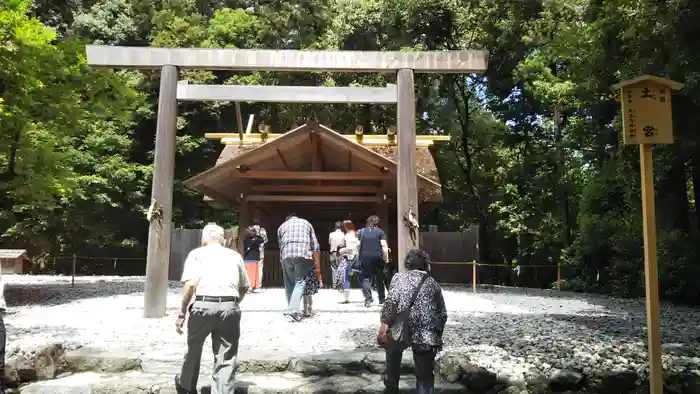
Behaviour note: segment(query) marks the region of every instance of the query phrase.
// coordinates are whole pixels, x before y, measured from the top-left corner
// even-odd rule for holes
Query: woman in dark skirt
[[[318,293],[319,286],[320,282],[318,277],[321,272],[316,270],[316,264],[314,263],[309,271],[305,281],[306,282],[303,294],[303,313],[304,317],[311,317],[315,314],[312,309],[313,299],[313,295]]]

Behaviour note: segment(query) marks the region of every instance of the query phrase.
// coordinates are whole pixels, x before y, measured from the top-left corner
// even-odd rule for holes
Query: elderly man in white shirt
[[[238,252],[225,247],[224,229],[216,224],[210,223],[204,227],[202,237],[202,246],[190,252],[185,262],[182,279],[185,284],[180,312],[176,321],[176,329],[181,335],[187,313],[189,317],[187,324],[187,349],[180,374],[175,376],[175,384],[178,394],[186,394],[195,393],[199,375],[201,357],[205,340],[210,334],[212,338],[212,348],[215,359],[211,394],[226,394],[234,392],[236,360],[240,335],[241,312],[239,304],[250,287],[250,282],[244,267],[243,259]]]

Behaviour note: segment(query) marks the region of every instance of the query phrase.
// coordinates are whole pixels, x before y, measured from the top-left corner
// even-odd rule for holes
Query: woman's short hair
[[[372,215],[368,217],[366,221],[366,227],[378,227],[380,222],[379,217],[375,215]]]
[[[342,230],[343,228],[343,222],[339,221],[336,221],[335,224],[335,230]]]
[[[408,270],[417,270],[424,271],[428,272],[430,268],[430,258],[427,252],[421,249],[410,249],[405,258],[405,265]]]
[[[355,227],[352,221],[350,220],[346,220],[342,222],[342,226],[346,231],[347,232],[351,231],[355,231]]]

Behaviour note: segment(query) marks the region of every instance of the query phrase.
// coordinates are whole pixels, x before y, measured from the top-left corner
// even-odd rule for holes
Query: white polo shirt
[[[339,247],[345,247],[345,234],[340,230],[335,230],[329,234],[329,246],[330,252],[337,252]]]
[[[240,297],[240,287],[250,287],[250,282],[244,266],[243,260],[240,254],[233,250],[214,243],[194,249],[189,253],[184,265],[182,277],[183,282],[194,280],[198,281],[195,294],[203,296],[233,296]]]

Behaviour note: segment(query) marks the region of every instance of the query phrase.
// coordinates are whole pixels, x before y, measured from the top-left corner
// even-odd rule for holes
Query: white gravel
[[[646,357],[644,300],[617,300],[600,296],[562,294],[534,291],[524,295],[515,290],[491,289],[472,294],[470,289],[447,287],[444,291],[449,317],[444,337],[445,350],[463,350],[475,362],[493,371],[517,376],[535,368],[545,373],[556,368],[587,370],[598,368],[629,370],[644,373]],[[144,277],[78,277],[74,289],[67,277],[8,275],[5,292],[10,311],[6,319],[9,352],[51,342],[115,351],[135,351],[151,358],[180,358],[184,349],[184,337],[176,334],[173,323],[180,300],[180,283],[171,282],[168,297],[168,316],[160,319],[142,319]],[[298,324],[288,322],[282,315],[286,300],[282,289],[270,289],[246,297],[242,304],[243,311],[241,349],[280,350],[303,353],[341,349],[373,347],[379,318],[379,306],[362,307],[360,290],[353,290],[351,304],[339,304],[339,293],[323,289],[314,298],[317,316]],[[662,307],[663,343],[697,343],[699,338],[700,310],[669,305]],[[686,350],[684,354],[665,358],[674,368],[697,370],[700,358]]]

